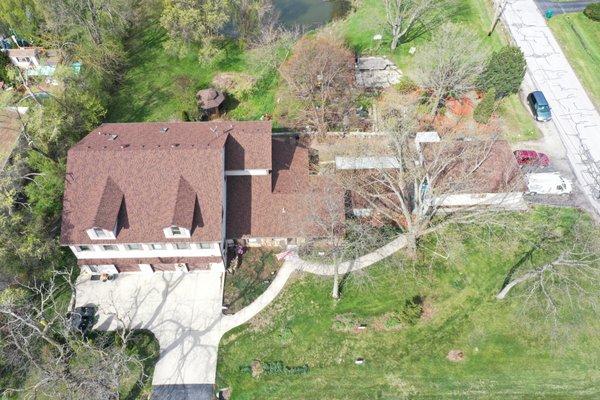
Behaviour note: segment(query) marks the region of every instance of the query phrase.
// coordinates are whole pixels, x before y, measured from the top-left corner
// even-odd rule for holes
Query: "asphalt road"
[[[560,14],[578,12],[583,11],[588,4],[600,2],[600,0],[588,0],[570,1],[556,2],[544,0],[534,0],[537,6],[543,14],[549,9],[553,10],[554,14]]]

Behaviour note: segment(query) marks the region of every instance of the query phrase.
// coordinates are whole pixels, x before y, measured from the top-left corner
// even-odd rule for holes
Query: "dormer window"
[[[106,233],[103,229],[97,228],[93,228],[93,232],[97,239],[98,238],[105,238],[107,237]]]
[[[186,228],[179,226],[174,225],[164,229],[163,231],[166,238],[190,238],[190,231]]]

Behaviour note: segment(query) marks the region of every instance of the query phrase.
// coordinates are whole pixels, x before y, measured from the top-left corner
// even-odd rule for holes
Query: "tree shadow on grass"
[[[143,330],[133,334],[129,343],[130,351],[139,356],[142,361],[143,373],[141,378],[123,398],[125,400],[134,400],[139,399],[142,391],[152,377],[154,367],[159,357],[159,346],[157,341],[154,336],[150,331]]]

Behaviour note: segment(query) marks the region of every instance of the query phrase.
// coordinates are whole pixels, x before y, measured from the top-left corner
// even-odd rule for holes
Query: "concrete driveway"
[[[221,335],[220,323],[222,315],[223,272],[200,271],[189,273],[172,272],[140,273],[124,273],[117,276],[114,281],[104,282],[90,280],[89,274],[78,277],[76,302],[77,306],[92,304],[98,308],[98,320],[94,328],[101,330],[113,330],[119,327],[134,329],[147,329],[153,332],[160,344],[160,357],[155,367],[153,381],[155,399],[210,398],[200,393],[209,393],[212,397],[212,386],[215,381],[218,345]]]

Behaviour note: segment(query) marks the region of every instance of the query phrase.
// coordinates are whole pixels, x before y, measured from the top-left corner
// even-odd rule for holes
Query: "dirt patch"
[[[460,99],[448,99],[446,102],[446,106],[449,111],[453,114],[457,116],[467,116],[472,114],[474,107],[473,102],[469,97],[464,97]]]
[[[420,320],[424,322],[429,322],[435,315],[437,310],[435,308],[431,299],[427,297],[423,300],[421,307],[421,311]]]
[[[251,374],[254,379],[259,378],[263,371],[263,369],[260,361],[258,360],[254,360],[251,364]]]
[[[224,295],[224,303],[228,308],[226,311],[227,314],[235,313],[252,302],[266,290],[271,283],[282,264],[275,256],[277,250],[262,248],[246,249],[244,253],[235,258],[235,254],[231,254],[228,258],[231,262],[228,266],[225,278]]]
[[[464,361],[465,357],[463,351],[458,349],[453,349],[448,352],[446,359],[447,358],[449,361],[454,362],[459,362]]]
[[[247,74],[236,72],[225,72],[215,75],[212,81],[212,85],[217,89],[226,92],[239,96],[250,91],[256,82],[255,78]]]

